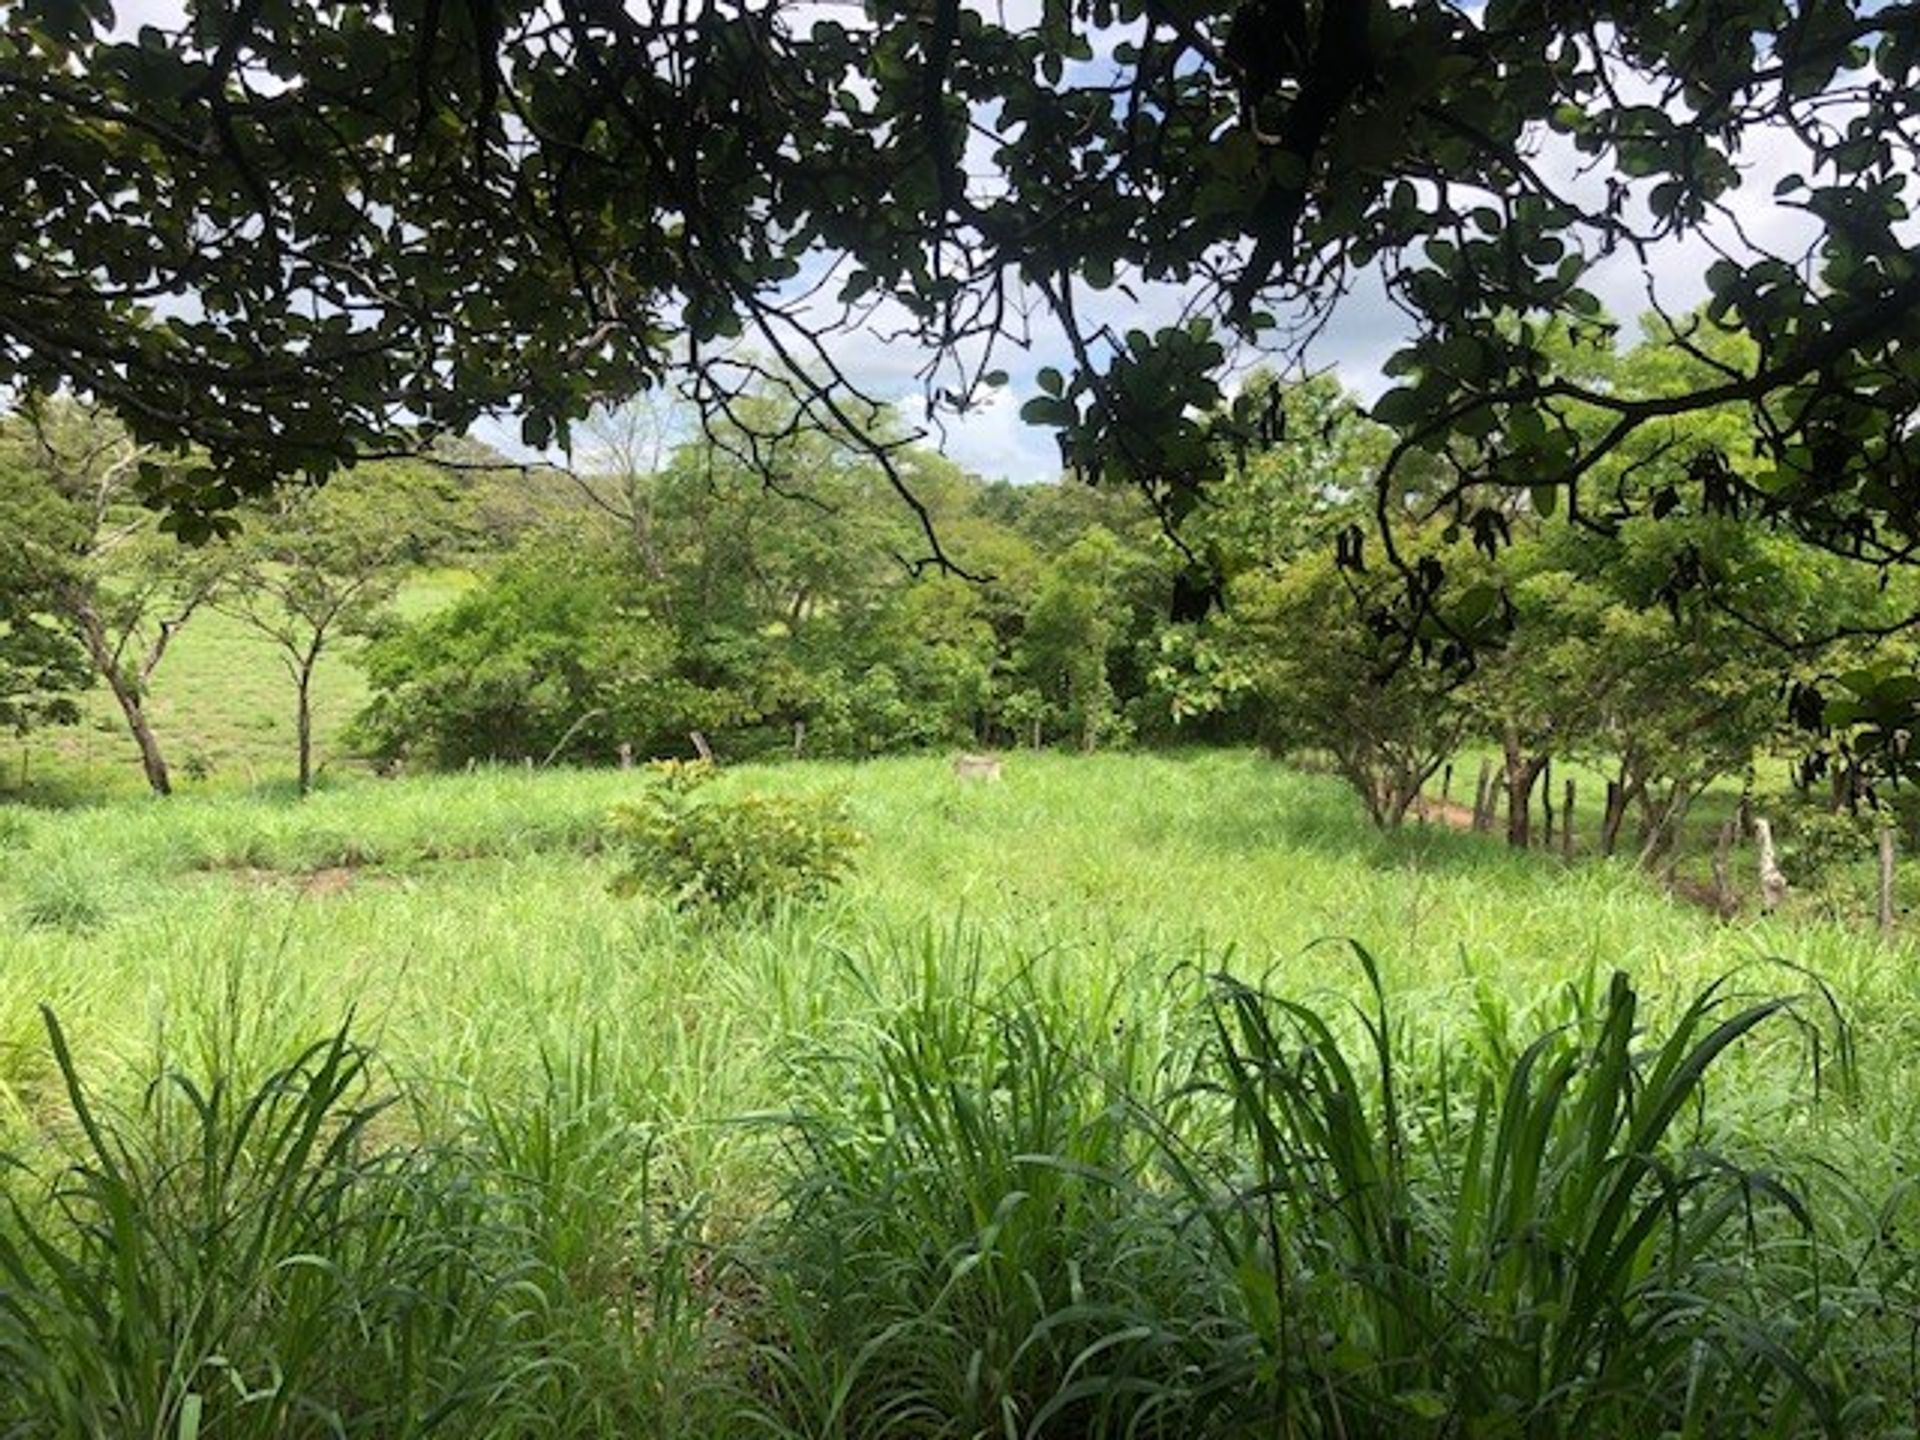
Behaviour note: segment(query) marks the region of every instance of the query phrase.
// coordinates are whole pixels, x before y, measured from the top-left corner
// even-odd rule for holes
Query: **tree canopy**
[[[535,442],[682,363],[723,403],[755,364],[725,342],[743,333],[806,394],[812,417],[861,430],[860,406],[831,342],[885,308],[934,347],[933,400],[964,405],[1043,309],[1065,332],[1076,360],[1032,408],[1082,466],[1134,480],[1179,507],[1221,462],[1209,431],[1229,334],[1285,348],[1370,267],[1409,317],[1398,387],[1376,409],[1408,448],[1448,446],[1464,480],[1568,491],[1644,423],[1729,401],[1751,406],[1767,462],[1751,493],[1825,539],[1880,554],[1912,542],[1901,486],[1911,478],[1920,282],[1906,210],[1913,172],[1920,7],[1867,0],[1672,0],[1651,4],[1339,0],[1050,0],[1019,16],[949,0],[869,4],[856,16],[772,0],[720,0],[701,6],[517,0],[375,4],[194,0],[179,28],[117,32],[108,0],[22,0],[0,50],[10,274],[0,304],[7,381],[74,384],[108,399],[142,439],[194,439],[212,461],[163,497],[189,518],[287,470],[327,470],[417,424],[458,429],[486,410],[513,406]],[[1743,154],[1763,136],[1785,136],[1804,160],[1773,197],[1810,226],[1809,264],[1751,245],[1712,264],[1710,320],[1752,340],[1749,357],[1703,381],[1633,391],[1589,386],[1554,362],[1543,321],[1601,323],[1588,272],[1605,255],[1711,229],[1741,185]],[[1195,324],[1125,334],[1104,322],[1100,291],[1161,282],[1190,289]],[[1597,437],[1578,436],[1568,417],[1584,406],[1610,419]]]
[[[312,0],[191,0],[176,28],[116,29],[108,0],[21,0],[0,43],[0,167],[10,268],[0,289],[0,384],[78,390],[113,407],[140,442],[191,444],[205,462],[149,468],[144,484],[182,535],[208,534],[245,494],[512,412],[534,446],[559,441],[598,404],[678,376],[709,412],[750,433],[740,396],[776,383],[782,425],[823,426],[864,449],[899,493],[921,506],[900,458],[914,435],[878,421],[841,342],[858,331],[919,338],[929,418],[975,405],[1043,326],[1062,336],[1071,364],[1041,370],[1026,410],[1083,475],[1139,487],[1177,534],[1239,449],[1280,439],[1280,414],[1227,379],[1249,350],[1295,359],[1356,285],[1381,286],[1406,319],[1374,417],[1393,432],[1376,471],[1371,551],[1402,573],[1407,642],[1474,644],[1481,611],[1445,599],[1443,565],[1410,561],[1395,523],[1416,470],[1423,520],[1445,517],[1493,545],[1514,494],[1604,536],[1644,501],[1664,514],[1746,512],[1842,554],[1891,566],[1920,546],[1920,270],[1909,210],[1916,166],[1920,6],[1876,0],[1489,0],[1043,0],[1036,10],[880,0],[851,13],[779,0],[316,3]],[[1705,309],[1653,320],[1680,363],[1594,378],[1577,351],[1609,330],[1592,274],[1611,255],[1656,267],[1682,243],[1707,252]],[[1609,482],[1639,437],[1680,415],[1738,412],[1738,442],[1691,447],[1677,480],[1650,497]],[[1737,208],[1761,151],[1786,165],[1761,209],[1792,223],[1755,232]],[[1222,579],[1194,554],[1179,607],[1203,611]],[[1143,296],[1176,297],[1178,322],[1128,329]],[[947,558],[923,507],[925,558]]]

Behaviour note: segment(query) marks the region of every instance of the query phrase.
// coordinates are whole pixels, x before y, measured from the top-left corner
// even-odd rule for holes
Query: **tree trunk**
[[[1664,801],[1646,798],[1650,792],[1643,792],[1643,838],[1638,862],[1641,868],[1651,870],[1659,862],[1663,874],[1671,876],[1679,856],[1682,827],[1696,792],[1678,780],[1672,782]]]
[[[1543,822],[1543,847],[1550,851],[1553,849],[1555,834],[1555,816],[1553,801],[1551,761],[1542,766],[1540,783],[1542,798]]]
[[[1507,758],[1506,781],[1508,796],[1507,841],[1512,848],[1528,849],[1531,841],[1531,796],[1538,777],[1547,762],[1546,757],[1527,758],[1523,756],[1516,741],[1510,737],[1505,746]]]
[[[145,714],[143,704],[137,692],[117,676],[108,681],[141,754],[143,772],[154,795],[165,797],[172,793],[170,774],[157,738]]]
[[[1625,778],[1608,781],[1605,810],[1603,817],[1601,840],[1601,854],[1609,858],[1615,854],[1629,804],[1644,790],[1644,781],[1629,782]]]
[[[312,723],[310,690],[313,671],[313,664],[309,662],[300,667],[296,675],[297,793],[303,798],[311,793],[313,776],[312,757]]]
[[[1477,781],[1472,826],[1474,832],[1484,832],[1490,828],[1493,804],[1493,782],[1491,761],[1482,759]]]
[[[121,668],[108,641],[103,623],[89,600],[75,599],[70,602],[70,614],[97,673],[105,680],[119,707],[140,753],[146,781],[155,795],[165,797],[172,793],[170,774],[157,738],[145,713],[139,686]]]
[[[1575,804],[1576,792],[1574,779],[1570,777],[1565,780],[1561,824],[1561,848],[1563,860],[1570,862],[1574,859],[1575,845]]]

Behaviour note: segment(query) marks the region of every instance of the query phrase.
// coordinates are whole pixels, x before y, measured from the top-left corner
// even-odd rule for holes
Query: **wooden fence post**
[[[618,760],[619,768],[623,771],[631,770],[633,766],[633,748],[630,742],[622,741],[618,747]]]
[[[1492,776],[1491,761],[1483,758],[1480,766],[1473,812],[1472,829],[1476,832],[1485,832],[1491,826],[1491,811],[1490,807]]]
[[[1755,816],[1752,823],[1758,851],[1758,867],[1763,910],[1772,912],[1784,898],[1789,882],[1778,865],[1770,822],[1764,818]]]
[[[1893,827],[1884,815],[1879,824],[1877,839],[1878,861],[1878,925],[1883,934],[1892,931],[1895,916],[1895,840]]]

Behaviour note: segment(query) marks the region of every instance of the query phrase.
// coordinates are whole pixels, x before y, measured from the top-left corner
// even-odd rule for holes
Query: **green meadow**
[[[274,643],[230,614],[208,607],[183,626],[154,674],[149,701],[154,726],[187,789],[242,790],[272,783],[292,774],[294,746],[293,688]],[[99,685],[81,696],[83,718],[77,725],[39,731],[0,750],[0,795],[23,793],[43,799],[68,800],[143,793],[136,750],[108,691]],[[323,656],[316,672],[314,706],[315,736],[322,767],[357,769],[345,756],[344,735],[367,696],[367,685],[354,659],[364,641],[346,635]],[[472,583],[471,572],[451,568],[412,576],[401,590],[393,609],[404,620],[432,613]]]
[[[728,769],[715,792],[836,792],[864,838],[852,877],[821,904],[726,916],[615,894],[605,818],[647,772],[514,770],[333,784],[309,800],[224,792],[0,814],[0,1137],[17,1160],[0,1250],[10,1280],[0,1348],[22,1380],[0,1407],[9,1434],[759,1435],[1904,1433],[1911,1284],[1900,1243],[1915,1130],[1915,948],[1807,914],[1730,923],[1674,900],[1626,864],[1564,863],[1437,827],[1375,832],[1341,784],[1240,751],[1183,755],[1009,756],[1001,783],[961,783],[943,756]]]

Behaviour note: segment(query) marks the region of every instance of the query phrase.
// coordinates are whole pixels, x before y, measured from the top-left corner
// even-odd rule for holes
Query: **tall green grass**
[[[1438,831],[1376,836],[1333,782],[1223,756],[1010,759],[1004,785],[960,787],[938,759],[728,773],[717,786],[842,793],[870,845],[832,898],[748,916],[682,915],[662,900],[612,896],[603,818],[635,782],[618,774],[504,772],[337,787],[307,804],[236,796],[34,815],[8,833],[0,882],[0,1145],[17,1159],[5,1176],[0,1433],[203,1435],[1077,1436],[1896,1435],[1912,1430],[1914,1060],[1920,1029],[1912,946],[1793,916],[1731,925],[1672,902],[1623,867],[1575,867]],[[65,866],[97,914],[51,924],[37,900]],[[1318,940],[1352,936],[1373,963]]]
[[[689,1355],[680,1231],[652,1226],[648,1168],[629,1169],[625,1130],[595,1112],[593,1067],[555,1072],[550,1086],[431,1144],[392,1133],[374,1059],[344,1028],[249,1087],[221,1067],[200,1076],[170,1068],[154,1076],[132,1109],[108,1108],[88,1091],[58,1021],[46,1025],[73,1122],[61,1164],[12,1176],[0,1237],[0,1430],[44,1436],[535,1435],[661,1433],[657,1417],[673,1406],[669,1371]]]
[[[478,1095],[453,1119],[417,1112],[345,1028],[252,1081],[217,1052],[210,1072],[164,1064],[127,1108],[99,1101],[51,1014],[46,1029],[68,1108],[54,1161],[14,1172],[0,1229],[0,1420],[12,1434],[293,1435],[1320,1436],[1849,1435],[1900,1433],[1913,1383],[1911,1271],[1893,1236],[1912,1206],[1827,1170],[1812,1181],[1792,1148],[1724,1125],[1712,1084],[1731,1053],[1750,1044],[1803,1048],[1836,1022],[1815,998],[1743,1000],[1709,986],[1657,1036],[1641,1030],[1639,998],[1625,977],[1568,998],[1563,1022],[1536,1036],[1495,1031],[1468,1048],[1396,1019],[1370,956],[1358,956],[1374,995],[1366,1008],[1309,1005],[1221,976],[1089,1009],[1027,968],[996,981],[978,944],[960,933],[921,946],[908,983],[835,1044],[790,1052],[788,1108],[734,1118],[768,1170],[763,1208],[736,1228],[716,1230],[657,1097],[589,1033],[519,1093]]]

